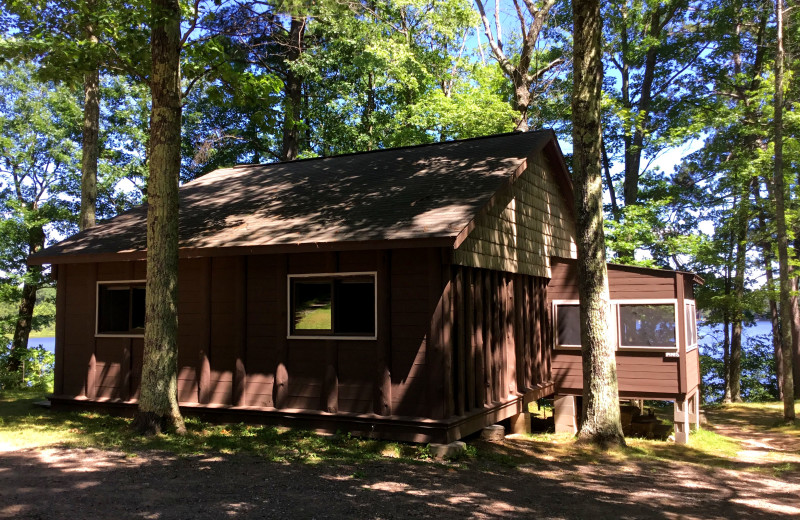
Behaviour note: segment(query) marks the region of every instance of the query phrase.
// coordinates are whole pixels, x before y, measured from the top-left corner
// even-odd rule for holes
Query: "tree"
[[[573,92],[572,103],[573,125],[573,167],[575,187],[576,229],[578,248],[578,264],[583,375],[583,421],[578,435],[579,439],[603,445],[624,445],[620,416],[615,356],[609,337],[610,303],[606,262],[602,207],[601,146],[602,49],[601,44],[602,23],[598,0],[573,0],[574,41],[573,46]]]
[[[565,61],[563,57],[553,55],[559,51],[552,48],[548,51],[541,52],[536,49],[551,12],[556,4],[556,0],[545,0],[539,7],[531,0],[524,0],[525,10],[514,0],[514,6],[521,33],[517,35],[521,47],[516,55],[509,54],[504,47],[499,0],[495,0],[494,20],[495,32],[492,31],[491,23],[485,11],[483,0],[475,0],[492,53],[503,72],[513,84],[513,107],[518,113],[515,128],[520,131],[527,131],[529,127],[528,112],[535,97],[535,90],[548,83],[546,79],[547,74],[558,70]]]
[[[152,66],[150,79],[152,100],[150,144],[147,226],[147,256],[146,309],[143,364],[140,396],[133,427],[143,433],[158,433],[172,427],[179,433],[185,433],[185,428],[178,404],[177,389],[177,326],[178,222],[178,187],[181,158],[181,84],[180,80],[181,12],[178,0],[153,0],[151,7],[151,44]]]
[[[49,232],[53,225],[64,230],[72,215],[68,201],[59,196],[65,193],[74,192],[78,167],[74,159],[78,148],[76,141],[79,128],[80,109],[70,90],[50,82],[40,82],[35,79],[33,65],[0,65],[0,126],[3,130],[0,140],[0,261],[3,300],[14,301],[19,308],[14,320],[11,351],[8,357],[8,371],[17,372],[27,351],[27,344],[34,322],[33,313],[38,289],[48,285],[47,272],[40,266],[27,266],[27,256],[43,248]]]
[[[784,420],[795,420],[794,401],[793,358],[791,320],[791,288],[788,253],[788,241],[786,221],[786,192],[784,180],[782,146],[783,148],[783,76],[784,60],[783,35],[783,0],[776,0],[777,28],[775,70],[774,118],[775,138],[774,191],[776,210],[775,216],[776,220],[780,276],[780,306],[781,344],[783,372],[783,388]]]

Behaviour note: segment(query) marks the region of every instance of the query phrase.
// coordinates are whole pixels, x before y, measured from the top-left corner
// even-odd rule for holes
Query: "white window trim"
[[[679,320],[678,311],[678,300],[674,298],[672,299],[632,299],[612,300],[612,304],[615,308],[615,325],[617,331],[621,331],[620,305],[664,305],[669,304],[673,305],[676,330],[675,335],[676,343],[675,347],[661,346],[622,346],[621,332],[617,334],[616,343],[617,349],[627,351],[644,351],[667,352],[679,352],[681,334],[680,336],[678,329]],[[684,326],[684,335],[686,328]]]
[[[95,301],[95,337],[104,338],[143,338],[145,334],[139,334],[121,333],[117,334],[113,333],[99,333],[99,291],[101,285],[126,284],[129,285],[146,283],[146,279],[139,279],[137,280],[104,280],[96,282]]]
[[[557,350],[581,350],[581,345],[562,345],[558,343],[558,315],[557,308],[561,305],[579,305],[579,300],[552,300],[553,332],[553,347]]]
[[[337,341],[341,340],[366,341],[373,341],[378,339],[378,288],[377,271],[362,271],[360,272],[313,273],[293,274],[287,275],[287,339],[316,340],[326,340]],[[356,277],[358,276],[372,276],[374,284],[375,293],[374,300],[374,317],[375,331],[374,335],[357,335],[349,336],[333,334],[322,335],[296,334],[292,335],[292,279],[315,278],[343,278]]]
[[[697,349],[699,346],[699,340],[697,326],[697,308],[695,300],[684,299],[684,320],[686,315],[686,308],[690,306],[692,307],[694,312],[692,314],[694,323],[695,335],[695,341],[692,343],[689,336],[689,328],[686,322],[684,328],[685,343],[687,352]]]
[[[580,301],[575,299],[571,300],[567,299],[568,300],[552,300],[553,332],[553,348],[556,350],[563,350],[572,351],[581,349],[581,345],[561,345],[557,343],[558,339],[557,308],[558,305],[580,305]],[[616,347],[617,345],[616,337],[617,329],[610,324],[608,328],[609,342]],[[609,304],[609,316],[613,316],[615,309],[611,301]]]

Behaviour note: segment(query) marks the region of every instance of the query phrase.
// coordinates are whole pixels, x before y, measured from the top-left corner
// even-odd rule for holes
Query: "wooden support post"
[[[325,340],[325,370],[321,395],[322,400],[321,409],[327,412],[334,413],[338,413],[338,342],[333,340]]]
[[[205,304],[203,310],[203,321],[206,325],[207,329],[204,334],[201,334],[200,340],[197,378],[198,390],[198,401],[201,405],[210,403],[211,392],[210,381],[211,377],[210,372],[210,340],[212,333],[211,304],[212,266],[213,259],[210,257],[202,260],[203,264],[203,274],[201,279],[205,281],[203,288],[203,292],[200,297],[202,302]]]
[[[454,368],[454,340],[453,336],[454,308],[453,303],[454,297],[453,268],[449,265],[443,265],[444,277],[444,286],[442,295],[443,311],[441,344],[442,350],[443,370],[442,374],[443,378],[443,382],[445,403],[444,417],[447,418],[455,414],[455,397],[453,376]]]
[[[474,278],[475,286],[473,295],[473,299],[475,304],[475,323],[473,333],[473,341],[475,358],[475,408],[483,407],[487,403],[486,392],[486,387],[485,355],[484,353],[485,345],[484,341],[485,333],[484,318],[485,288],[485,279],[483,270],[474,269]]]
[[[518,319],[518,302],[522,299],[517,297],[517,282],[519,275],[510,274],[507,278],[507,316],[505,364],[507,368],[506,393],[509,395],[517,394],[518,389],[523,387],[518,382],[517,378],[521,371],[518,364],[520,358],[518,343],[521,345],[521,341],[517,342],[517,324],[522,325],[521,319]]]
[[[554,420],[556,433],[568,433],[573,435],[577,433],[579,424],[578,417],[581,412],[577,406],[577,400],[575,396],[565,395],[556,395],[554,399]]]
[[[553,329],[551,315],[551,311],[547,304],[546,287],[543,280],[540,279],[535,282],[535,286],[537,298],[537,313],[539,317],[536,321],[539,332],[538,336],[541,342],[540,346],[537,350],[536,360],[538,381],[541,382],[548,380],[551,372],[550,362],[553,343]]]
[[[444,366],[442,338],[443,302],[442,265],[441,255],[438,250],[432,249],[429,254],[428,270],[430,313],[431,317],[426,346],[426,369],[428,373],[428,401],[430,408],[430,417],[440,419],[445,417],[446,400],[444,382]]]
[[[531,415],[525,410],[510,417],[510,433],[517,434],[527,434],[531,433]]]
[[[525,355],[525,381],[527,389],[533,389],[535,378],[533,374],[533,356],[536,351],[536,323],[538,320],[538,315],[533,312],[533,277],[526,277],[525,288],[526,295],[525,298],[525,328],[526,332]]]
[[[287,274],[288,255],[284,255],[279,262],[275,274],[276,288],[278,292],[278,309],[275,326],[276,358],[275,378],[273,388],[273,403],[275,408],[285,408],[288,400],[288,386],[289,382],[288,363],[288,293],[289,289]]]
[[[688,400],[684,397],[680,397],[675,400],[674,411],[674,428],[675,442],[679,444],[685,444],[688,442],[690,426],[689,425]]]
[[[454,280],[454,289],[455,323],[453,329],[455,333],[455,341],[456,347],[455,351],[456,369],[456,387],[455,414],[461,416],[465,415],[466,405],[466,395],[467,391],[466,386],[466,346],[465,337],[468,332],[465,326],[464,268],[461,266],[454,266],[455,273]]]
[[[242,255],[237,263],[237,270],[235,279],[234,298],[235,311],[239,321],[238,331],[234,331],[233,336],[236,340],[237,350],[233,383],[233,405],[238,406],[244,406],[248,404],[246,393],[246,380],[247,376],[246,369],[247,339],[247,256]]]
[[[524,393],[527,388],[525,361],[526,339],[527,323],[525,319],[525,282],[527,277],[518,273],[515,277],[514,289],[515,331],[515,359],[516,373],[517,391]]]
[[[494,343],[494,309],[496,302],[493,279],[493,272],[487,269],[484,273],[484,378],[486,403],[494,403],[494,364],[493,359]]]
[[[97,340],[94,333],[95,321],[96,317],[84,326],[92,328],[88,335],[91,342],[91,351],[87,365],[87,372],[85,386],[85,395],[87,399],[95,399],[97,387],[96,380],[96,358]],[[94,294],[94,299],[98,298],[96,283],[98,278],[97,273],[98,268],[95,262],[93,273],[94,275],[91,281]]]
[[[682,273],[676,272],[675,276],[677,308],[676,344],[679,353],[678,374],[679,379],[678,384],[678,392],[683,395],[689,391],[688,384],[687,367],[685,323],[684,298],[684,282]]]
[[[127,337],[123,349],[120,371],[120,398],[125,401],[129,400],[131,397],[131,381],[132,347],[133,339]]]
[[[378,315],[377,329],[378,333],[376,360],[376,375],[374,405],[373,409],[376,414],[384,416],[392,415],[391,376],[391,355],[392,331],[391,318],[392,314],[391,301],[391,250],[380,250],[378,254],[377,295]]]
[[[463,330],[466,344],[465,391],[465,412],[474,409],[477,396],[475,383],[476,379],[476,346],[475,323],[475,286],[474,278],[475,268],[469,267],[464,269],[465,279],[464,296],[465,318]]]
[[[54,395],[62,395],[64,391],[64,359],[65,335],[66,315],[67,297],[66,290],[69,264],[53,265],[52,268],[57,277],[56,309],[55,338],[55,354]]]

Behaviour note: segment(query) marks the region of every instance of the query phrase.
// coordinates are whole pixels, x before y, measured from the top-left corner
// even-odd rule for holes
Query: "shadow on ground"
[[[587,461],[547,461],[541,445],[532,451],[528,440],[508,440],[502,445],[481,445],[479,462],[458,466],[378,460],[357,464],[274,463],[253,455],[177,456],[148,451],[135,456],[93,449],[54,448],[8,452],[0,455],[0,518],[149,518],[162,519],[195,518],[586,518],[598,519],[659,518],[782,518],[800,514],[800,475],[785,473],[778,479],[762,472],[740,471],[678,463],[628,460],[616,464]]]

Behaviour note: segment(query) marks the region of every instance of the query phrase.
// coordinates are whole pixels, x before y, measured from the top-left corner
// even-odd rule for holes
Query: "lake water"
[[[698,328],[698,342],[701,347],[709,347],[715,344],[722,344],[724,337],[721,325],[712,326],[700,324]],[[766,320],[756,322],[750,326],[746,326],[743,330],[744,341],[750,338],[762,335],[769,335],[771,342],[772,329],[771,322]]]
[[[698,329],[698,340],[701,347],[710,347],[713,343],[722,343],[723,337],[721,326],[714,327],[701,324]],[[744,329],[744,334],[746,338],[751,338],[755,336],[764,334],[771,335],[772,331],[770,321],[757,321],[755,324]],[[28,345],[30,347],[41,345],[50,352],[54,352],[55,342],[55,337],[48,337],[44,338],[33,338],[29,340]]]
[[[45,337],[43,338],[30,338],[28,342],[28,347],[30,348],[35,347],[40,345],[44,347],[48,352],[54,352],[55,344],[55,337]]]

